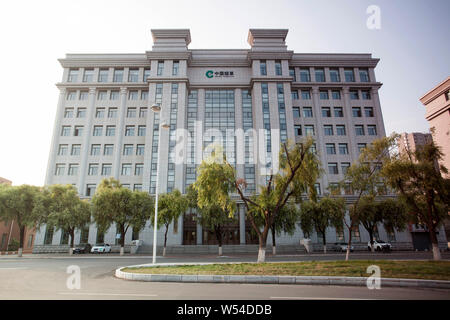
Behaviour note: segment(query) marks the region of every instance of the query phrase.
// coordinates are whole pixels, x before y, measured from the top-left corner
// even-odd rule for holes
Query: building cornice
[[[66,68],[77,67],[87,67],[91,68],[98,67],[149,67],[149,62],[145,54],[67,54],[66,58],[58,59],[62,67]]]
[[[73,89],[75,90],[80,89],[84,89],[89,90],[90,88],[105,89],[120,89],[121,87],[125,87],[129,89],[144,89],[148,88],[148,83],[144,82],[135,83],[123,82],[106,82],[98,83],[100,82],[80,83],[63,83],[61,82],[56,84],[56,87],[60,89],[65,89],[69,90]]]
[[[184,52],[174,52],[146,51],[146,56],[148,60],[191,60],[191,56],[192,56],[191,52],[188,51]]]
[[[250,51],[249,53],[248,51],[248,56],[249,61],[254,60],[291,60],[293,56],[294,52],[292,51]]]
[[[311,87],[330,88],[347,87],[351,89],[352,88],[359,88],[357,89],[364,88],[370,89],[374,88],[379,89],[383,84],[380,82],[356,82],[352,83],[344,82],[292,82],[292,87],[295,88],[309,88]]]
[[[378,63],[380,59],[371,57],[371,54],[340,54],[328,53],[322,54],[304,53],[298,54],[294,53],[292,58],[290,62],[290,66],[307,66],[340,67],[368,67],[375,68]]]
[[[435,87],[429,91],[419,99],[425,106],[435,99],[439,96],[450,90],[450,75],[449,77],[443,81]]]

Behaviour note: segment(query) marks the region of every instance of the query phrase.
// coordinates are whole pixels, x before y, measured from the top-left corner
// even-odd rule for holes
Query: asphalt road
[[[450,299],[450,290],[391,288],[386,287],[379,290],[370,290],[364,287],[294,285],[230,284],[182,283],[155,283],[128,281],[115,278],[113,273],[117,267],[150,263],[151,256],[92,255],[88,254],[70,257],[66,255],[26,255],[22,258],[7,256],[0,256],[0,300],[15,299],[133,299],[186,299],[190,300],[213,299],[285,300],[324,299],[328,300],[341,299]],[[201,256],[170,256],[165,258],[159,257],[157,262],[229,262],[244,261],[255,262],[256,255],[231,255],[219,258],[213,255],[203,255]],[[354,253],[351,259],[429,259],[431,254],[427,253],[400,252],[387,254]],[[267,261],[344,260],[344,254],[324,254],[305,255],[280,255],[276,257],[267,256]],[[79,266],[81,275],[81,289],[68,289],[67,282],[71,274],[67,274],[67,268],[72,265]],[[443,259],[450,259],[450,253],[443,253]]]

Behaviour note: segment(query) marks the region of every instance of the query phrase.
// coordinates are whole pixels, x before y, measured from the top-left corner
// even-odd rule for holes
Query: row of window
[[[97,99],[102,101],[107,100],[119,100],[120,94],[120,90],[99,90],[97,94]],[[88,100],[89,95],[88,91],[68,91],[67,94],[66,99],[70,101],[76,100],[78,96],[78,100]],[[148,100],[148,90],[140,90],[140,96],[139,94],[139,90],[130,90],[128,93],[128,100],[139,100],[139,96],[141,100]]]
[[[315,67],[312,72],[315,82],[326,82],[326,77],[325,68],[321,68]],[[312,82],[311,71],[309,67],[305,67],[299,69],[300,75],[300,82]],[[329,77],[329,82],[340,82],[342,81],[340,73],[339,68],[329,68],[328,79]],[[355,76],[355,72],[354,68],[344,68],[343,72],[344,78],[344,82],[356,82]],[[368,68],[359,68],[359,74],[360,82],[370,82],[369,72]],[[290,68],[289,73],[293,78],[294,82],[297,81],[295,68]]]
[[[115,136],[116,130],[116,125],[105,125],[105,136]],[[136,126],[132,125],[126,125],[125,128],[125,136],[135,136],[136,130]],[[103,136],[103,126],[99,125],[94,125],[93,130],[93,136]],[[61,136],[71,136],[72,127],[64,125],[61,130]],[[74,126],[73,132],[73,136],[82,136],[84,128],[84,126]],[[137,128],[137,136],[146,136],[146,125],[138,125]]]
[[[294,125],[295,136],[303,136],[301,135],[310,136],[315,135],[315,126],[313,125],[298,125]],[[335,132],[339,136],[346,136],[346,130],[345,125],[336,125],[336,132],[333,128],[333,125],[324,125],[323,127],[325,136],[333,136]],[[364,136],[365,134],[364,125],[355,125],[355,136]],[[376,125],[367,125],[367,135],[373,136],[377,136],[377,130]]]
[[[85,69],[80,79],[84,82],[94,82],[94,76],[95,74],[94,69]],[[97,81],[101,83],[108,82],[110,70],[105,68],[99,69]],[[80,69],[70,69],[68,75],[67,82],[78,82],[81,71]],[[130,68],[128,72],[128,82],[140,82],[139,75],[139,69],[132,69]],[[123,82],[124,78],[124,69],[114,69],[112,82]],[[144,68],[142,81],[145,82],[150,75],[150,68]]]
[[[303,114],[300,111],[301,107],[293,107],[293,118],[299,118],[303,115],[304,118],[313,118],[313,107],[302,107]],[[333,113],[334,117],[338,117],[339,118],[344,117],[343,107],[333,107]],[[332,117],[331,107],[322,107],[321,110],[322,117],[329,118],[327,117]],[[352,113],[353,117],[362,117],[362,107],[352,107]],[[364,113],[365,117],[374,117],[374,111],[373,107],[364,107]]]
[[[330,100],[330,95],[332,100],[341,100],[341,91],[333,89],[329,90],[323,89],[325,90],[319,90],[319,100]],[[360,100],[358,99],[367,100],[371,100],[371,91],[366,89],[362,90],[352,89],[349,92],[349,96],[351,100]],[[307,89],[300,90],[300,95],[302,100],[311,100],[311,90]],[[299,100],[299,90],[291,90],[291,96],[293,100]],[[331,91],[331,96],[330,94]]]
[[[99,156],[102,154],[105,156],[112,156],[114,151],[114,144],[103,144],[103,154],[101,151],[101,144],[91,144],[90,155],[93,156]],[[124,144],[123,151],[123,155],[136,155],[141,156],[145,154],[145,144],[137,144],[136,147],[132,144]],[[58,147],[58,156],[65,156],[69,155],[69,144],[60,144]],[[81,144],[72,144],[70,150],[70,156],[79,156],[81,149]]]
[[[64,118],[73,118],[75,114],[77,118],[86,118],[86,108],[82,107],[76,109],[76,114],[75,112],[75,108],[71,107],[67,107],[64,111]],[[139,112],[139,117],[144,119],[147,115],[148,108],[146,107],[137,108],[133,107],[129,107],[131,108],[127,108],[127,118],[133,118],[137,117],[138,110]],[[95,114],[95,118],[104,118],[106,114],[107,108],[101,107],[96,109]],[[108,118],[117,118],[117,114],[118,108],[114,107],[112,108],[108,108]]]
[[[99,175],[106,176],[111,176],[112,172],[112,163],[105,163],[101,164],[95,163],[90,163],[88,167],[88,175],[91,176]],[[78,175],[79,167],[79,163],[70,163],[67,167],[67,175],[72,176]],[[133,165],[130,163],[122,164],[121,171],[121,175],[126,176],[132,175],[133,170]],[[66,164],[62,163],[57,163],[55,169],[55,176],[63,176],[66,172]],[[144,163],[136,163],[134,166],[134,175],[139,176],[143,175]]]

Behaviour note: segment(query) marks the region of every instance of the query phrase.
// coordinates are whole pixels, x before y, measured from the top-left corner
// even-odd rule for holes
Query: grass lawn
[[[158,267],[126,268],[121,271],[126,272],[150,274],[184,274],[207,275],[280,275],[303,276],[343,276],[366,277],[370,276],[366,272],[368,265],[376,265],[381,268],[381,278],[410,278],[419,279],[450,280],[450,261],[411,261],[365,260],[353,260],[349,261],[315,261],[299,262],[277,263],[261,263],[221,264],[182,266]]]

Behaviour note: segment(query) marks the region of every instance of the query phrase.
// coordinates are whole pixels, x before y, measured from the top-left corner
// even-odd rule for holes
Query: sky
[[[308,0],[230,0],[150,1],[128,0],[24,1],[0,1],[0,94],[0,176],[13,181],[13,185],[28,184],[43,186],[44,182],[59,92],[55,85],[62,77],[62,68],[57,60],[67,53],[142,53],[152,48],[151,28],[189,28],[191,33],[190,49],[249,48],[247,37],[249,28],[288,28],[289,32],[286,41],[288,49],[300,53],[370,53],[381,60],[375,70],[377,79],[384,84],[379,92],[386,132],[429,132],[429,126],[424,117],[425,109],[418,99],[450,75],[450,44],[448,32],[450,28],[450,1],[446,0]],[[370,5],[376,5],[380,10],[380,29],[369,29],[365,23],[372,14],[365,12]]]

